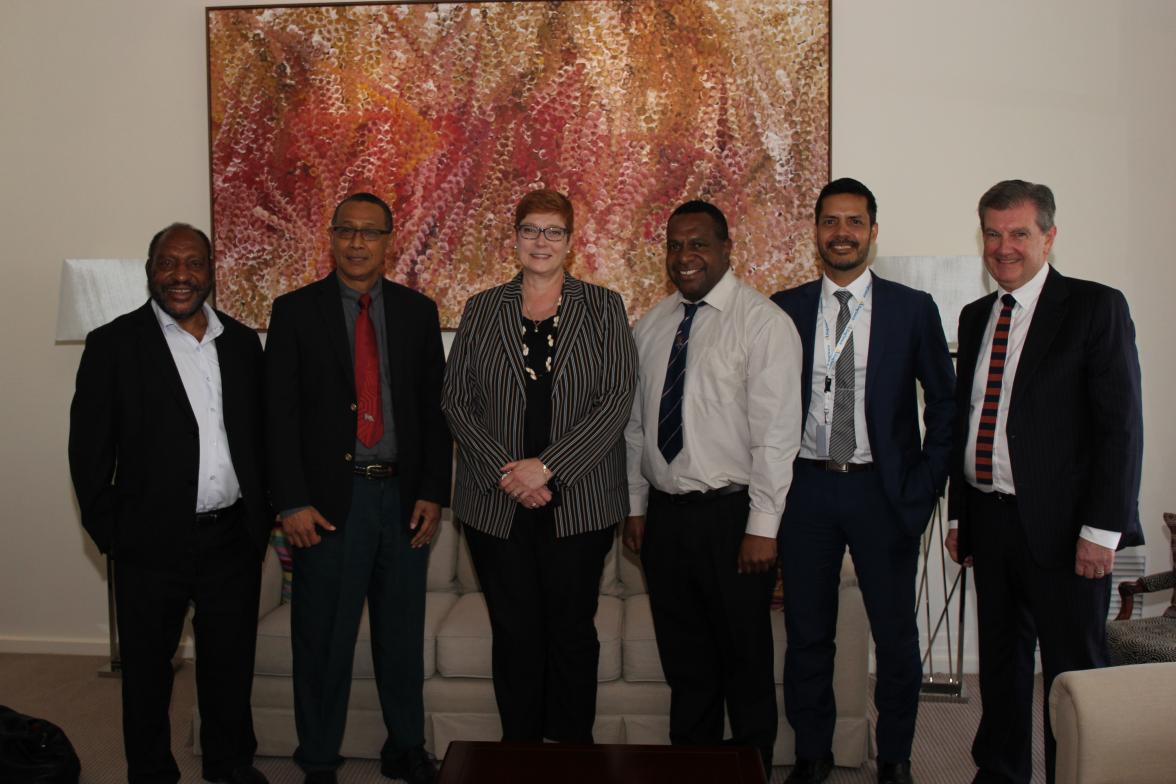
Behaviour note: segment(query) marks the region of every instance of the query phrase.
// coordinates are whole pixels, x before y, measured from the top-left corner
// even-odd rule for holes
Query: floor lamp
[[[924,626],[922,639],[924,673],[921,700],[967,701],[962,674],[966,624],[967,570],[957,567],[946,556],[943,543],[948,527],[941,498],[921,540],[921,565],[917,588],[916,610]],[[958,316],[963,306],[990,292],[992,285],[979,256],[921,256],[917,257],[877,257],[873,267],[881,277],[930,293],[936,302],[953,359],[956,355]]]
[[[66,259],[63,264],[60,287],[55,340],[57,344],[82,344],[90,331],[142,305],[148,294],[144,262],[140,260],[110,259]],[[99,676],[118,677],[121,668],[114,589],[115,574],[112,560],[106,556],[108,622],[109,626],[109,662],[99,670]]]

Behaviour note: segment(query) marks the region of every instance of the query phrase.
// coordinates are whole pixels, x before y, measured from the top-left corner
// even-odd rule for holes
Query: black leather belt
[[[968,487],[977,495],[982,499],[994,501],[998,503],[1016,505],[1016,495],[996,491],[989,491],[981,490],[969,484]]]
[[[821,460],[798,457],[797,462],[813,466],[821,470],[837,473],[853,473],[867,471],[872,471],[875,467],[873,463],[840,463],[829,460]]]
[[[355,465],[353,471],[355,475],[371,480],[381,480],[396,477],[398,474],[398,468],[396,463],[373,463],[364,465]]]
[[[678,494],[673,494],[654,489],[653,492],[657,493],[670,503],[676,505],[690,505],[714,500],[720,497],[731,495],[747,491],[747,485],[737,484],[731,484],[726,486],[706,491],[695,491]]]
[[[205,512],[199,512],[195,514],[195,519],[198,524],[206,524],[216,522],[224,519],[229,516],[238,513],[243,505],[242,499],[238,499],[234,504],[223,508]]]

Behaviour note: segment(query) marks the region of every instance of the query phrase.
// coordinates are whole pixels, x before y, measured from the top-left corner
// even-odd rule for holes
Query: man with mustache
[[[803,437],[779,534],[787,635],[784,680],[786,714],[796,734],[797,761],[787,781],[793,784],[824,782],[833,765],[832,744],[836,715],[832,684],[839,575],[846,547],[852,555],[876,647],[878,782],[912,782],[910,760],[922,674],[915,611],[916,570],[921,536],[946,482],[951,443],[954,373],[937,307],[929,295],[880,278],[867,267],[878,229],[876,198],[864,184],[846,177],[827,184],[817,198],[815,236],[823,273],[820,279],[771,297],[792,318],[804,345],[803,394]],[[925,435],[920,443],[917,384],[923,388]]]
[[[173,676],[172,662],[190,603],[193,607],[204,780],[237,784],[263,784],[267,779],[251,765],[256,747],[250,708],[261,564],[273,518],[263,484],[261,345],[255,332],[205,303],[213,287],[212,249],[205,233],[178,222],[158,232],[150,242],[146,268],[151,298],[145,305],[89,333],[81,361],[70,416],[69,463],[84,527],[100,550],[113,558],[118,631],[121,647],[124,744],[129,782],[177,782],[181,776],[170,748],[169,706]]]
[[[640,361],[638,387],[626,433],[630,505],[624,531],[625,544],[640,555],[647,581],[659,656],[671,691],[670,740],[674,745],[717,745],[723,741],[725,707],[734,743],[758,748],[769,776],[778,723],[773,670],[770,607],[776,560],[776,536],[800,436],[800,343],[793,325],[761,294],[740,281],[730,269],[731,242],[724,213],[709,203],[693,200],[678,207],[669,218],[666,236],[666,270],[677,291],[657,304],[633,328]]]

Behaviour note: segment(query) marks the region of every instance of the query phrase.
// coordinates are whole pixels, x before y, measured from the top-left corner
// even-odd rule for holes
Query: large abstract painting
[[[335,203],[352,191],[373,191],[391,204],[397,227],[388,252],[388,276],[433,297],[439,305],[443,327],[455,327],[468,296],[514,275],[513,207],[527,191],[544,185],[568,194],[576,210],[571,269],[579,277],[621,291],[634,320],[668,291],[664,269],[664,226],[675,205],[699,197],[721,206],[731,222],[735,266],[741,275],[766,293],[813,277],[812,202],[829,175],[829,0],[577,0],[569,2],[480,2],[218,8],[207,9],[212,203],[219,306],[255,327],[265,328],[272,299],[331,270],[328,227]]]

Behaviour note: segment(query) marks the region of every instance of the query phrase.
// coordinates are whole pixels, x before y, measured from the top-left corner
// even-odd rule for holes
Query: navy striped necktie
[[[1013,306],[1017,303],[1011,294],[1004,294],[1001,298],[1002,308],[999,314],[994,333],[985,390],[977,434],[975,464],[976,481],[978,485],[991,486],[993,482],[993,456],[997,417],[1002,387]]]
[[[657,443],[659,449],[667,463],[671,462],[683,448],[682,417],[682,406],[686,372],[688,343],[693,320],[698,309],[704,302],[698,303],[684,303],[685,313],[678,326],[673,345],[670,352],[659,410]]]

